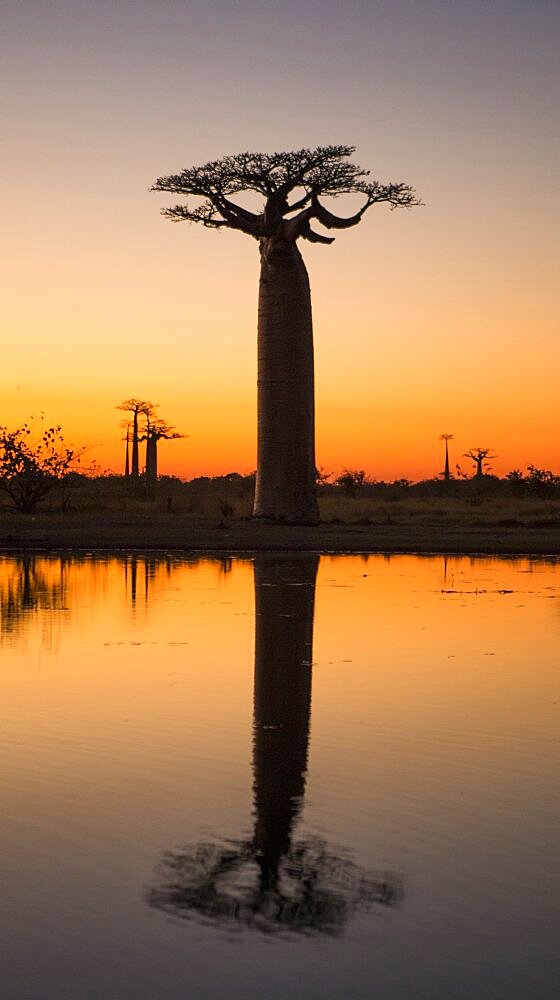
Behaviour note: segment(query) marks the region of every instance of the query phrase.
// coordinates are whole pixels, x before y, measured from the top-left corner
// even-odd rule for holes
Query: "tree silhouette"
[[[258,316],[258,399],[257,472],[253,515],[290,523],[316,523],[318,519],[315,477],[314,405],[314,363],[310,289],[307,272],[296,242],[300,239],[329,245],[333,240],[312,228],[312,222],[336,231],[357,225],[370,205],[385,202],[393,208],[420,204],[411,186],[401,183],[384,184],[368,180],[369,172],[347,161],[355,147],[337,145],[268,154],[245,152],[181,171],[174,175],[158,178],[152,189],[200,198],[196,205],[180,204],[162,211],[172,221],[185,220],[216,229],[227,228],[240,231],[259,241],[261,262]],[[363,195],[365,201],[357,213],[345,219],[333,214],[319,198],[355,193]],[[254,191],[265,201],[260,212],[250,211],[231,197]]]
[[[131,426],[130,421],[125,419],[120,424],[121,428],[125,431],[125,435],[121,440],[126,441],[125,456],[124,475],[125,479],[130,479],[130,454]]]
[[[25,423],[18,428],[11,430],[4,426],[0,426],[0,490],[7,494],[13,507],[21,513],[32,513],[49,492],[56,486],[64,482],[83,453],[83,448],[77,451],[68,447],[65,442],[59,425],[48,427],[37,440],[33,437],[31,425]]]
[[[126,446],[125,469],[125,478],[129,479],[130,473],[130,465],[129,448],[130,428],[127,423],[126,430]]]
[[[471,459],[474,465],[475,470],[474,479],[482,479],[485,474],[488,474],[491,468],[490,461],[497,457],[490,448],[480,447],[475,447],[466,452],[463,456]]]
[[[129,454],[129,445],[131,430],[131,423],[126,420],[121,424],[126,430],[126,444],[125,477],[131,476],[137,480],[139,476],[139,443],[146,441],[145,479],[148,487],[156,485],[158,473],[157,444],[160,439],[176,439],[186,437],[178,432],[164,420],[156,416],[156,404],[131,398],[117,408],[133,412],[132,433],[132,472],[130,471]],[[145,425],[140,428],[140,420],[143,416]]]
[[[132,450],[130,470],[130,478],[137,483],[139,476],[139,416],[153,413],[154,405],[150,402],[132,397],[118,405],[117,409],[127,412],[132,413]],[[127,457],[128,455],[128,434],[127,436]]]
[[[147,418],[146,433],[145,437],[146,441],[146,482],[148,486],[153,486],[157,482],[158,472],[158,452],[157,448],[159,440],[163,439],[168,440],[172,440],[185,437],[185,435],[177,431],[163,419],[153,419],[150,414]]]
[[[449,481],[451,477],[450,474],[449,462],[448,443],[449,441],[454,439],[454,434],[448,433],[442,433],[439,438],[439,440],[443,440],[445,443],[445,463],[443,477],[444,481]]]
[[[314,593],[318,561],[317,555],[257,554],[255,561],[255,659],[253,753],[254,827],[251,839],[218,843],[204,842],[165,853],[157,869],[159,884],[148,891],[148,904],[174,916],[197,919],[234,928],[244,926],[268,933],[283,931],[332,934],[340,933],[354,910],[374,904],[395,905],[400,899],[400,882],[392,876],[368,874],[343,853],[337,852],[318,837],[293,838],[294,828],[301,813],[305,789],[310,724]]]
[[[342,473],[335,479],[335,484],[343,488],[347,495],[351,497],[355,497],[357,491],[367,484],[367,478],[365,470],[360,470],[344,469]]]

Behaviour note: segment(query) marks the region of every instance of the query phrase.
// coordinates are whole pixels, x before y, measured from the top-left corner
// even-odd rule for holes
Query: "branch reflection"
[[[364,871],[346,854],[331,847],[319,837],[293,837],[302,808],[306,777],[310,724],[313,626],[315,586],[319,557],[313,554],[300,556],[261,554],[255,558],[255,603],[256,613],[253,754],[254,792],[254,831],[250,840],[224,843],[207,842],[167,852],[157,866],[158,884],[147,892],[148,904],[173,916],[234,928],[249,927],[268,933],[283,931],[328,934],[339,934],[357,908],[397,905],[402,895],[399,880],[389,874],[377,875]]]

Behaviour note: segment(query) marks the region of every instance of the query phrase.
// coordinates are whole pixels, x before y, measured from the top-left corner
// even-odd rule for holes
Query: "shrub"
[[[11,430],[4,426],[0,426],[0,489],[7,494],[14,509],[23,513],[33,512],[48,493],[56,486],[62,483],[71,471],[74,462],[78,462],[79,458],[74,451],[66,446],[59,425],[48,427],[37,441],[32,439],[30,426],[25,422],[21,427]]]

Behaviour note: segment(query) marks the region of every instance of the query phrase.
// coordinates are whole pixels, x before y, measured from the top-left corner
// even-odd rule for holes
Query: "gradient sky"
[[[160,471],[187,477],[255,467],[257,243],[246,235],[166,222],[158,213],[174,196],[147,192],[157,176],[241,150],[271,151],[338,142],[357,146],[355,160],[381,180],[414,184],[426,207],[396,212],[374,205],[357,229],[339,233],[332,247],[301,244],[311,278],[316,342],[317,460],[328,472],[358,466],[377,478],[433,476],[444,466],[439,434],[453,432],[452,466],[470,446],[490,446],[497,452],[496,473],[531,463],[560,471],[558,268],[560,5],[554,0],[439,2],[435,0],[283,0],[151,0],[6,0],[2,5],[3,38],[5,327],[0,375],[0,422],[11,426],[43,411],[48,422],[60,422],[69,442],[87,445],[100,466],[121,470],[122,448],[116,404],[132,395],[160,403],[160,414],[190,437],[160,446]]]

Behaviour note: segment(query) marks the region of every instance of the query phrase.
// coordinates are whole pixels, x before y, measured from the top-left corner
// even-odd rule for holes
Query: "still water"
[[[552,1000],[560,993],[560,794],[560,567],[545,561],[398,556],[319,557],[279,555],[227,560],[163,557],[0,559],[0,802],[0,994],[3,1000],[247,1000],[364,998],[391,1000]]]

